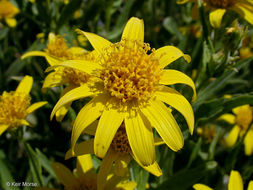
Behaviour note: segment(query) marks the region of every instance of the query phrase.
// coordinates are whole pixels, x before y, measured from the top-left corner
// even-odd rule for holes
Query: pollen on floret
[[[29,95],[23,93],[17,92],[12,92],[14,91],[10,92],[4,92],[0,97],[0,124],[6,124],[11,126],[12,127],[16,127],[20,125],[21,125],[21,120],[25,119],[26,118],[28,114],[26,110],[30,104],[30,99]]]
[[[66,83],[73,84],[71,85],[79,86],[85,83],[87,83],[87,82],[89,78],[91,76],[83,72],[76,69],[68,68],[64,67],[62,72],[62,76]]]
[[[115,135],[113,140],[112,141],[111,146],[115,151],[120,153],[123,154],[127,154],[131,153],[131,150],[128,139],[126,132],[125,125],[123,122],[117,131]]]
[[[53,56],[61,58],[67,58],[69,53],[68,52],[68,47],[65,41],[62,37],[58,35],[59,36],[55,36],[53,39],[49,40],[49,44],[48,42],[47,47],[45,50],[45,52]]]
[[[154,57],[153,54],[148,55],[148,53],[151,49],[149,44],[137,42],[137,41],[123,40],[120,42],[112,45],[105,50],[105,52],[101,58],[101,63],[104,68],[100,74],[100,77],[104,83],[104,87],[110,94],[110,95],[115,97],[124,103],[128,101],[135,100],[147,100],[152,97],[153,92],[155,91],[155,87],[158,83],[160,79],[160,75],[159,58]]]

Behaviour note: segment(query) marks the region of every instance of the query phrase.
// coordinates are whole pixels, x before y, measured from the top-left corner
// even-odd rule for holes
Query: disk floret
[[[122,154],[128,154],[132,151],[131,150],[128,139],[126,132],[125,125],[123,122],[117,131],[111,144],[111,146],[116,152],[120,152]]]
[[[141,43],[134,41],[123,40],[121,42],[114,44],[109,48],[105,50],[106,52],[102,59],[102,65],[104,66],[104,70],[101,72],[100,77],[104,83],[104,87],[110,94],[118,99],[124,103],[125,102],[133,100],[148,100],[152,95],[155,90],[156,83],[157,85],[160,78],[160,74],[159,59],[147,54],[150,49],[149,44]]]
[[[69,68],[65,68],[67,67],[63,68],[63,75],[62,77],[68,81],[65,82],[75,86],[79,86],[85,83],[87,83],[88,79],[89,79],[89,75],[81,71],[75,69]]]
[[[51,40],[50,41],[47,46],[47,49],[45,49],[45,52],[53,56],[63,58],[67,58],[69,55],[68,51],[68,47],[64,39],[60,36],[54,36],[56,37]]]
[[[19,126],[22,119],[25,119],[28,114],[27,111],[27,109],[30,104],[30,99],[29,95],[23,93],[17,92],[4,92],[2,96],[0,96],[0,124],[2,123],[10,125],[11,127],[15,127]]]
[[[204,0],[211,4],[213,7],[222,8],[226,8],[230,6],[231,6],[231,5],[233,2],[233,0]]]

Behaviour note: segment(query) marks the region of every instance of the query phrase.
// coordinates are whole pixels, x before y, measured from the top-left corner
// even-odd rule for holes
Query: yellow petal
[[[33,104],[29,107],[28,106],[27,113],[29,114],[33,112],[43,106],[47,104],[49,102],[45,101],[40,101],[42,102],[38,102]]]
[[[16,90],[16,92],[20,92],[22,93],[29,94],[30,91],[32,87],[33,83],[33,78],[30,76],[26,75],[21,81],[18,86]]]
[[[66,104],[61,107],[56,111],[55,116],[57,122],[61,122],[64,118],[71,106],[72,102],[70,102]]]
[[[213,189],[205,185],[201,184],[196,184],[192,187],[196,190],[213,190]]]
[[[155,94],[159,100],[160,100],[171,106],[180,112],[184,117],[185,118],[189,128],[191,134],[193,133],[194,127],[194,114],[192,108],[190,104],[185,97],[180,94],[180,93],[173,89],[165,86],[162,86]]]
[[[171,85],[179,83],[185,84],[189,86],[193,89],[194,94],[192,99],[195,100],[196,96],[196,90],[195,85],[191,78],[186,75],[183,73],[176,70],[163,70],[162,73],[159,84],[170,85]]]
[[[48,74],[45,79],[42,87],[42,89],[44,92],[46,88],[50,88],[62,85],[63,83],[63,79],[61,75],[59,75],[55,72],[52,72]]]
[[[90,154],[85,155],[79,156],[77,158],[77,172],[78,176],[80,176],[87,173],[92,172],[94,172],[93,164],[92,159]]]
[[[144,25],[143,20],[139,19],[135,17],[132,17],[127,23],[124,29],[121,40],[137,41],[143,43],[144,41]]]
[[[52,56],[48,54],[47,53],[45,57],[50,66],[53,66],[62,63],[60,62],[64,61],[59,58]]]
[[[2,135],[2,133],[8,129],[9,125],[4,124],[0,124],[0,135]]]
[[[231,124],[235,124],[235,119],[236,119],[234,115],[232,114],[224,114],[217,119],[222,120],[223,120]]]
[[[165,144],[165,143],[161,138],[157,137],[155,139],[154,137],[154,142],[155,146],[157,146]]]
[[[215,9],[211,11],[209,15],[209,20],[212,27],[216,28],[220,28],[221,23],[224,13],[225,15],[226,9]]]
[[[111,42],[105,39],[104,38],[92,33],[86,32],[79,30],[76,31],[79,33],[85,35],[85,36],[89,41],[93,47],[99,54],[103,53],[103,50],[108,47],[112,44]]]
[[[75,145],[74,149],[74,153],[75,153],[73,156],[72,151],[71,149],[67,151],[66,156],[65,154],[65,159],[69,159],[74,156],[79,156],[87,154],[93,154],[94,152],[94,139],[90,139],[88,140],[81,142],[83,143],[77,144]]]
[[[241,3],[241,1],[238,1],[238,3],[234,3],[236,4],[230,9],[232,9],[242,16],[251,24],[253,24],[253,7],[251,3],[251,5],[246,3]]]
[[[114,151],[111,149],[109,149],[106,155],[103,159],[101,164],[100,167],[97,178],[97,184],[98,190],[103,190],[105,186],[107,177],[112,167],[112,165],[117,159],[119,155],[119,154]]]
[[[117,190],[134,190],[135,189],[137,185],[136,182],[132,181],[127,182],[123,181],[123,182],[117,184],[116,187]]]
[[[158,133],[167,145],[169,147],[174,151],[178,151],[179,150],[183,147],[184,143],[184,141],[183,136],[179,127],[172,114],[171,113],[163,103],[158,100],[154,101],[149,101],[149,105],[142,109],[141,110],[151,124],[157,131]]]
[[[146,119],[141,117],[139,111],[137,110],[132,110],[131,107],[125,118],[125,124],[127,135],[131,149],[134,155],[144,166],[148,166],[154,163],[155,161],[155,156],[154,141],[152,129],[150,125]]]
[[[155,161],[152,165],[146,166],[145,166],[142,164],[141,163],[133,154],[132,156],[137,163],[144,169],[150,173],[158,177],[162,175],[162,171],[159,166],[157,162]]]
[[[57,178],[61,184],[62,183],[65,186],[73,186],[77,183],[78,183],[77,179],[76,178],[69,169],[62,164],[60,163],[55,162],[51,164],[52,170],[53,168],[55,175],[56,173]]]
[[[253,131],[251,128],[246,135],[244,141],[245,150],[245,154],[248,156],[252,155],[253,151]]]
[[[124,115],[121,111],[120,113],[116,107],[112,107],[104,110],[100,118],[96,132],[95,136],[94,145],[94,149],[95,153],[98,157],[103,158],[105,155],[115,135],[115,134],[122,122],[124,117]]]
[[[192,61],[191,60],[190,56],[185,54],[180,50],[177,48],[173,46],[165,46],[163,47],[158,49],[152,54],[150,55],[153,55],[158,58],[159,58],[159,63],[161,68],[163,68],[165,67],[176,60],[182,57],[188,62]]]
[[[83,85],[72,90],[68,92],[63,96],[61,97],[53,109],[54,110],[52,112],[50,117],[51,121],[56,112],[57,111],[63,106],[69,103],[74,101],[75,100],[83,98],[94,95],[95,94],[94,90],[90,88],[91,87],[86,84],[83,84]]]
[[[86,128],[88,126],[99,117],[102,113],[105,104],[108,99],[108,96],[106,95],[100,95],[96,97],[83,107],[78,114],[75,120],[72,132],[71,140],[71,144],[72,150],[74,147],[76,142],[81,134]]]
[[[187,3],[192,1],[190,0],[177,0],[176,4],[177,3],[178,4],[182,4]]]
[[[131,156],[127,154],[123,155],[120,155],[118,159],[115,162],[114,171],[115,175],[122,177],[126,176],[126,175],[128,171],[128,165],[131,160]]]
[[[253,181],[250,181],[248,186],[247,190],[253,190]]]
[[[228,190],[243,190],[243,181],[239,172],[237,171],[232,170],[230,174],[228,186]]]
[[[37,56],[41,56],[45,57],[47,54],[45,52],[41,51],[30,51],[32,52],[28,52],[22,55],[21,58],[22,59],[24,59],[28,57]]]
[[[71,106],[72,102],[70,102],[64,105],[56,111],[55,118],[56,116],[56,121],[61,122],[67,113],[68,111]],[[65,88],[64,89],[61,94],[61,97],[71,90],[75,88],[74,86],[70,85]]]
[[[235,125],[232,130],[231,130],[229,134],[225,139],[225,143],[228,147],[232,147],[236,142],[239,134],[241,130],[239,126],[237,125]]]
[[[251,110],[252,108],[247,104],[242,106],[237,107],[232,110],[234,114],[238,115],[239,114],[245,112],[251,112]]]
[[[15,27],[17,24],[17,22],[15,18],[5,18],[5,20],[9,27],[10,26],[11,27]]]
[[[47,68],[45,72],[47,72],[51,71],[60,66],[68,67],[82,71],[88,74],[93,74],[95,75],[98,71],[98,70],[102,69],[102,66],[99,64],[98,63],[84,60],[66,60],[68,61],[61,62],[57,64]]]
[[[88,134],[94,136],[95,136],[96,131],[98,124],[98,120],[96,120],[84,130],[83,133]]]
[[[29,123],[24,119],[23,118],[20,122],[20,125],[22,126],[26,126],[33,127],[29,124],[31,123]]]

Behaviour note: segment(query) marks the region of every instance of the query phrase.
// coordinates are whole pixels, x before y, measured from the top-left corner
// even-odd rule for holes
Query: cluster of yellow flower
[[[34,56],[43,56],[50,66],[45,70],[48,74],[45,79],[42,88],[45,93],[48,88],[63,86],[63,90],[58,101],[52,110],[50,118],[52,120],[54,116],[58,122],[62,122],[71,106],[73,101],[89,97],[92,99],[83,106],[73,122],[70,149],[66,152],[65,159],[77,157],[77,165],[73,173],[61,163],[53,163],[52,167],[57,177],[67,190],[96,189],[100,190],[107,189],[134,189],[137,184],[129,179],[129,170],[128,165],[132,159],[147,171],[156,176],[162,176],[162,171],[156,160],[155,146],[166,144],[172,151],[179,151],[184,145],[184,138],[180,128],[172,113],[172,109],[177,110],[184,118],[191,134],[193,134],[195,122],[194,113],[190,102],[176,90],[167,86],[177,84],[185,84],[193,90],[192,101],[196,99],[196,87],[191,78],[179,71],[165,68],[170,64],[181,58],[190,63],[192,58],[174,46],[165,46],[156,50],[151,48],[149,44],[144,42],[144,21],[133,16],[125,26],[120,42],[113,43],[95,34],[78,30],[79,37],[89,41],[94,50],[88,51],[80,47],[70,47],[62,36],[49,33],[47,48],[43,51],[33,51],[23,54],[22,59]],[[30,126],[26,116],[48,103],[44,101],[35,103],[30,106],[31,99],[29,95],[33,82],[33,77],[25,76],[15,91],[3,93],[0,97],[0,135],[6,131],[10,131],[21,126]],[[198,6],[203,5],[205,11],[210,11],[209,18],[212,27],[219,28],[224,14],[229,10],[233,10],[243,16],[249,23],[253,24],[253,0],[178,0],[179,4],[190,2],[195,3],[192,11],[195,18],[199,16]],[[253,154],[253,129],[251,125],[253,118],[252,108],[248,104],[232,109],[233,114],[224,114],[219,119],[234,125],[231,131],[224,139],[225,145],[229,147],[234,146],[238,138],[244,135],[245,154],[249,156]],[[7,0],[0,0],[0,19],[4,19],[11,28],[16,26],[15,15],[19,13],[19,9]],[[239,172],[231,170],[228,186],[229,190],[243,190],[243,183]],[[216,134],[214,125],[197,129],[198,134],[207,138],[210,143]],[[91,154],[96,156],[102,160],[97,174],[93,167]],[[211,188],[201,184],[197,184],[192,187],[197,190],[210,190]],[[241,49],[241,57],[245,58],[251,55],[248,50]],[[196,33],[196,38],[202,34],[195,25],[190,32]],[[81,135],[88,135],[92,136],[87,140],[77,143]],[[248,189],[253,189],[253,184],[251,180]],[[36,188],[42,190],[47,188]],[[29,0],[34,4],[34,0]]]

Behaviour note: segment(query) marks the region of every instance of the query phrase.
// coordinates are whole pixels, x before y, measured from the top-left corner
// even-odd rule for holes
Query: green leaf
[[[187,168],[189,168],[194,160],[195,160],[198,155],[199,152],[202,144],[202,140],[203,139],[199,138],[197,143],[195,144],[190,156],[190,158],[187,165]]]
[[[52,176],[56,178],[56,176],[54,172],[51,167],[51,163],[48,159],[40,150],[36,148],[36,150],[37,156],[43,168],[44,166],[45,170],[49,172]]]
[[[24,146],[29,160],[29,164],[30,168],[33,178],[34,182],[38,183],[40,185],[38,186],[43,186],[42,173],[41,163],[40,162],[36,154],[29,144],[26,142],[24,142]]]
[[[193,106],[195,110],[206,100],[213,96],[214,95],[224,87],[234,75],[238,73],[237,70],[239,70],[253,60],[253,57],[246,59],[238,62],[233,69],[229,69],[224,72],[221,76],[212,82],[208,85],[204,86],[206,87],[202,89],[198,92],[197,97],[197,98],[194,103]]]
[[[13,186],[12,187],[11,182],[15,182],[11,174],[11,173],[8,168],[7,165],[6,161],[1,157],[4,155],[1,155],[0,162],[0,187],[5,190],[18,190],[21,188]],[[1,153],[3,153],[2,150]]]
[[[166,181],[156,189],[163,190],[185,190],[190,188],[191,187],[207,174],[217,166],[217,163],[214,161],[210,161],[197,167],[192,169],[186,169],[182,170],[170,177],[169,177],[167,181]]]

